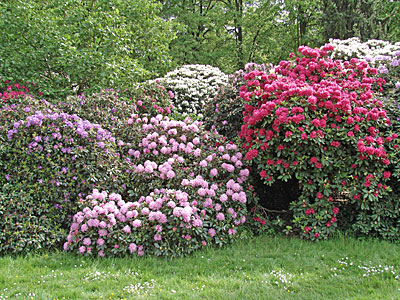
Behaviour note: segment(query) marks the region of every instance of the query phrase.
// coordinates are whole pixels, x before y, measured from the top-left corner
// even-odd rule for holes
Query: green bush
[[[225,85],[220,86],[214,97],[207,99],[204,108],[204,123],[207,130],[217,130],[217,132],[224,136],[230,141],[234,141],[237,137],[243,123],[243,100],[239,95],[240,89],[246,82],[243,78],[244,75],[254,70],[265,71],[263,72],[269,73],[273,65],[260,65],[253,63],[247,63],[244,70],[240,70],[228,76],[228,81]]]
[[[0,191],[0,217],[2,221],[0,223],[0,254],[5,254],[26,253],[43,249],[52,249],[58,246],[60,241],[65,237],[65,231],[61,228],[61,224],[57,223],[50,217],[52,213],[44,202],[38,201],[33,190],[29,191],[19,184],[8,184],[3,185]]]
[[[53,0],[45,1],[7,0],[0,3],[0,76],[13,82],[25,82],[30,81],[39,83],[46,99],[64,98],[74,93],[91,92],[110,86],[122,86],[137,80],[145,80],[165,72],[172,66],[171,61],[168,56],[168,45],[175,35],[174,27],[175,21],[164,20],[158,16],[161,6],[157,1],[139,0],[82,1],[78,0],[64,1]]]

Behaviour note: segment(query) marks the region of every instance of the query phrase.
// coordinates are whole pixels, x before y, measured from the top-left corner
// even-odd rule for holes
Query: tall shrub
[[[315,240],[328,237],[342,216],[336,200],[339,195],[345,195],[353,206],[353,230],[360,233],[385,237],[386,225],[378,219],[383,218],[396,222],[400,213],[393,208],[388,215],[382,209],[381,202],[389,209],[391,200],[386,198],[388,186],[387,181],[391,174],[388,168],[394,156],[399,156],[398,151],[389,151],[399,140],[397,134],[390,128],[391,122],[387,117],[381,100],[374,98],[374,91],[381,89],[383,80],[375,77],[377,69],[369,67],[367,63],[356,59],[342,62],[327,58],[328,52],[334,49],[328,45],[319,50],[303,46],[299,48],[300,56],[287,61],[282,61],[274,74],[254,71],[244,76],[247,82],[241,89],[240,95],[246,102],[245,107],[244,122],[240,134],[246,159],[257,169],[265,184],[270,185],[277,179],[287,180],[297,178],[301,194],[297,201],[291,203],[294,229],[303,237]]]

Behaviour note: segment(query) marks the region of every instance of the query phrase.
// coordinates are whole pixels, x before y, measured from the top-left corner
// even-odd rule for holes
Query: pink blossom
[[[228,196],[226,194],[222,194],[220,197],[220,200],[222,203],[227,201],[228,200]]]
[[[218,170],[214,168],[212,170],[211,168],[210,175],[212,177],[213,177],[217,176],[218,172]]]
[[[225,220],[225,217],[223,213],[218,213],[216,217],[218,221],[219,220],[221,221]]]
[[[206,165],[208,165],[206,160],[202,160],[199,164],[200,166],[204,168],[208,166]]]
[[[98,232],[100,237],[108,235],[107,234],[107,230],[103,229],[100,229]]]
[[[91,245],[91,239],[89,238],[84,238],[83,241],[83,245],[87,246]]]
[[[128,234],[131,232],[131,227],[130,229],[129,225],[125,225],[127,226],[124,226],[123,231]]]
[[[202,188],[201,187],[198,191],[198,195],[203,197],[204,196],[207,194],[206,190]]]
[[[84,232],[86,232],[88,230],[88,226],[85,224],[84,223],[81,227],[81,231]]]
[[[133,220],[131,225],[136,228],[141,226],[141,221],[139,220]]]
[[[217,234],[216,233],[215,229],[211,228],[208,230],[208,234],[212,237],[213,237]]]
[[[197,148],[193,153],[194,156],[199,157],[201,153],[201,149]]]
[[[135,252],[137,249],[137,247],[135,243],[130,243],[129,247],[128,248],[130,252],[131,253]]]
[[[69,243],[67,242],[66,241],[63,245],[64,252],[65,251],[69,250],[68,249]]]
[[[171,179],[175,177],[175,172],[171,170],[170,169],[167,173],[167,178]]]

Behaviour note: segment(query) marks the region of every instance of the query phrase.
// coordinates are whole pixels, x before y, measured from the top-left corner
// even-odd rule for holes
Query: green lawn
[[[205,299],[372,299],[400,299],[400,245],[387,242],[371,240],[362,240],[341,236],[331,240],[314,243],[293,238],[263,236],[242,240],[222,249],[209,248],[194,254],[189,257],[168,261],[162,258],[147,257],[141,258],[135,257],[112,259],[97,259],[62,253],[56,253],[0,258],[0,300],[7,299]]]

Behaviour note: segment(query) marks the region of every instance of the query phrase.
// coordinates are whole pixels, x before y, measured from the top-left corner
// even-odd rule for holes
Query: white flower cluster
[[[207,100],[213,98],[220,86],[225,85],[228,81],[228,76],[217,68],[207,65],[184,65],[182,67],[168,73],[164,77],[156,79],[169,90],[173,92],[174,96],[171,100],[177,112],[184,115],[193,114],[202,118],[203,116],[201,112]]]
[[[373,39],[366,42],[362,42],[359,38],[355,37],[344,40],[334,39],[330,39],[329,43],[335,48],[331,55],[331,58],[334,59],[351,60],[349,59],[354,58],[364,59],[369,62],[373,65],[378,67],[382,61],[391,61],[394,59],[400,59],[400,41],[393,44],[387,41]]]
[[[150,282],[146,282],[142,283],[139,282],[135,284],[131,284],[123,288],[123,291],[129,294],[134,294],[137,296],[148,296],[152,295],[148,292],[152,289],[154,289],[155,285],[155,280],[151,278]]]

